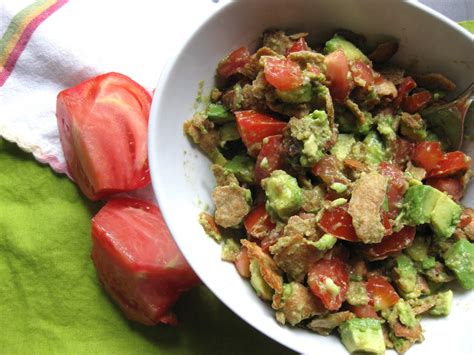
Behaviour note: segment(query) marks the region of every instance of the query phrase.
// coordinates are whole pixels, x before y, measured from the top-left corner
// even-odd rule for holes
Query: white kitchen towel
[[[105,72],[115,71],[127,75],[151,91],[155,87],[164,64],[170,55],[196,25],[220,6],[209,0],[168,1],[140,0],[131,1],[113,0],[2,0],[0,4],[0,110],[0,136],[19,145],[22,149],[33,154],[38,161],[49,164],[58,173],[66,173],[66,167],[59,140],[55,114],[56,96],[61,90],[75,85],[86,79]]]

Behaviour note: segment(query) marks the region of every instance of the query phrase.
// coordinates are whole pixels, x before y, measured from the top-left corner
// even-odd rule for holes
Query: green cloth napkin
[[[28,154],[0,138],[0,354],[219,354],[243,354],[256,353],[287,354],[291,352],[256,331],[226,308],[204,285],[184,295],[176,305],[179,322],[177,327],[164,326],[146,327],[127,321],[99,285],[91,259],[90,219],[101,205],[87,201],[67,177],[54,174],[47,166],[40,165]]]

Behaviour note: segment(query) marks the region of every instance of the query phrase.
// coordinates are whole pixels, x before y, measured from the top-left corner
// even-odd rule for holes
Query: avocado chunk
[[[314,242],[314,245],[318,250],[323,251],[331,249],[335,244],[337,242],[337,238],[329,233],[325,233],[318,241]]]
[[[339,330],[342,342],[350,353],[360,353],[381,354],[385,354],[385,345],[384,338],[380,321],[370,318],[354,318],[345,322],[339,326]]]
[[[346,295],[346,299],[348,303],[355,306],[362,305],[367,305],[369,301],[369,298],[368,294],[367,289],[364,282],[360,281],[350,281],[348,289]]]
[[[453,296],[453,292],[450,290],[446,290],[448,291],[438,293],[435,297],[435,306],[428,312],[432,315],[439,316],[445,316],[449,315],[451,309]]]
[[[347,158],[347,157],[351,152],[352,146],[357,142],[352,134],[339,134],[336,143],[331,149],[330,151],[332,155],[335,155],[338,159],[342,161]]]
[[[295,178],[281,170],[275,170],[269,177],[262,180],[262,186],[265,191],[266,197],[267,197],[266,208],[268,212],[273,219],[277,219],[286,220],[301,209],[302,199],[302,192]]]
[[[384,161],[386,156],[385,152],[386,150],[381,140],[379,135],[374,131],[370,131],[365,138],[363,142],[366,148],[365,163],[371,166],[375,166],[379,165],[383,161]]]
[[[209,104],[207,110],[207,116],[209,120],[215,123],[224,123],[234,121],[235,119],[234,115],[226,109],[223,105],[217,104]]]
[[[335,51],[341,48],[349,61],[353,61],[360,60],[367,64],[371,65],[371,61],[363,54],[361,50],[356,47],[355,45],[348,41],[342,36],[336,34],[333,38],[326,42],[324,50],[325,53],[330,53]]]
[[[255,163],[253,159],[248,156],[241,155],[237,155],[225,164],[224,168],[234,174],[240,182],[253,183],[255,179]]]
[[[276,90],[275,93],[278,98],[282,101],[286,103],[292,103],[296,104],[301,103],[305,103],[311,101],[312,97],[312,88],[310,83],[308,83],[291,90]]]
[[[394,270],[396,275],[395,279],[397,284],[401,291],[405,293],[409,293],[414,291],[416,287],[417,276],[417,272],[412,261],[407,255],[401,254],[396,259],[396,266]]]
[[[317,110],[302,118],[298,118],[294,117],[289,120],[288,127],[291,137],[302,143],[303,147],[300,158],[300,164],[305,167],[311,167],[324,156],[324,147],[332,135],[328,119],[326,112],[318,110]]]
[[[446,266],[454,272],[462,287],[466,289],[470,289],[474,288],[474,245],[468,241],[464,239],[460,239],[444,254],[444,258]]]
[[[408,224],[414,226],[430,222],[432,213],[435,207],[437,202],[443,195],[439,190],[426,185],[416,185],[408,188],[407,192],[405,193],[403,205],[403,210],[405,221]]]
[[[414,328],[418,323],[412,308],[411,307],[405,300],[401,298],[397,302],[395,306],[398,312],[398,317],[401,323],[409,328]]]
[[[432,212],[431,217],[431,224],[432,228],[436,235],[440,237],[449,238],[454,232],[460,220],[461,215],[462,211],[461,207],[457,204],[448,196],[443,194],[438,200]]]
[[[257,261],[251,259],[250,266],[250,274],[251,272],[250,282],[257,294],[257,296],[264,300],[268,301],[272,301],[274,291],[266,282],[263,278]]]

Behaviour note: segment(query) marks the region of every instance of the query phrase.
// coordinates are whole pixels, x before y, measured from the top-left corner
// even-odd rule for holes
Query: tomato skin
[[[346,264],[336,257],[331,259],[321,259],[310,267],[308,274],[308,284],[313,294],[321,300],[325,308],[329,310],[336,310],[340,308],[345,299],[345,295],[347,291],[349,280],[349,276]],[[324,284],[327,279],[331,279],[335,285],[337,285],[340,289],[338,294],[334,296],[327,290]]]
[[[459,228],[464,228],[470,224],[472,220],[472,216],[468,215],[470,214],[463,213],[461,216],[460,221],[458,225]]]
[[[374,306],[375,310],[383,310],[391,307],[397,303],[400,298],[393,287],[384,277],[377,275],[372,275],[367,278],[367,289],[369,297],[369,305]]]
[[[357,306],[349,305],[349,310],[353,312],[358,318],[370,318],[379,319],[379,317],[373,305],[359,305]]]
[[[427,106],[430,101],[431,101],[432,97],[431,93],[428,91],[421,91],[408,96],[403,100],[402,105],[402,109],[407,112],[411,114],[418,112]]]
[[[92,258],[102,285],[124,312],[128,318],[148,325],[172,321],[169,315],[169,309],[175,302],[181,293],[198,284],[199,280],[180,252],[165,223],[158,207],[148,202],[135,199],[121,198],[111,200],[92,218]]]
[[[286,122],[280,121],[275,119],[271,116],[259,113],[253,110],[249,110],[245,111],[239,111],[235,112],[236,120],[239,133],[245,146],[254,154],[254,145],[262,143],[263,139],[267,137],[277,135],[282,133],[287,124]]]
[[[246,278],[250,278],[250,260],[247,252],[247,248],[243,247],[242,247],[234,263],[235,266],[238,272],[242,277]]]
[[[348,241],[357,242],[358,240],[355,230],[352,223],[352,216],[348,213],[346,204],[344,205],[324,211],[320,221],[319,226],[324,232],[329,233],[335,236],[336,238]]]
[[[427,174],[427,178],[436,177],[447,177],[452,176],[458,174],[462,174],[466,172],[469,168],[470,164],[470,159],[462,152],[458,151],[454,151],[445,154],[435,167]]]
[[[375,81],[374,77],[374,73],[371,67],[361,61],[355,61],[350,67],[350,68],[354,82],[367,89],[373,85]]]
[[[250,54],[248,48],[243,46],[233,51],[225,58],[220,62],[219,62],[217,70],[218,74],[225,79],[228,78],[234,74],[238,73],[240,69],[248,63],[250,59]]]
[[[271,220],[265,208],[264,204],[261,204],[253,209],[244,219],[244,226],[246,230],[249,235],[255,238],[260,238],[262,234],[267,234],[275,228],[275,224]]]
[[[297,41],[293,43],[293,44],[287,51],[286,55],[287,55],[294,52],[305,51],[309,50],[309,48],[304,38],[302,37],[300,37]]]
[[[326,68],[326,77],[330,82],[329,86],[330,92],[332,96],[337,102],[342,103],[345,101],[349,93],[351,84],[348,78],[349,74],[349,64],[347,59],[342,49],[339,49],[327,55],[325,59]]]
[[[459,178],[430,178],[426,180],[426,184],[431,186],[437,189],[450,195],[455,201],[459,201],[462,197],[464,190],[463,185]]]
[[[395,107],[398,108],[400,105],[408,95],[410,91],[414,89],[417,85],[415,81],[409,76],[404,78],[402,82],[399,86],[398,89],[398,94],[396,98],[395,98],[393,102]]]
[[[389,164],[383,161],[379,166],[379,172],[384,176],[389,178],[386,195],[388,202],[388,211],[386,215],[389,219],[393,219],[397,217],[400,211],[400,207],[402,199],[407,187],[407,184],[404,178],[403,172],[393,165]]]
[[[281,169],[284,164],[284,153],[282,145],[283,137],[280,133],[279,135],[270,136],[265,139],[256,161],[255,170],[255,178],[258,185],[261,181],[261,180],[269,176],[274,170]],[[262,162],[266,158],[266,162],[262,167]]]
[[[376,244],[372,244],[366,245],[361,246],[361,250],[363,254],[372,260],[377,260],[386,258],[388,256],[396,254],[402,250],[410,246],[414,240],[416,229],[417,228],[409,226],[405,226],[398,232],[396,232],[383,238],[382,242]]]
[[[76,86],[60,92],[57,97],[56,112],[60,138],[69,173],[85,195],[92,200],[98,200],[113,193],[129,191],[149,185],[150,180],[147,156],[147,131],[148,119],[151,102],[151,96],[145,89],[128,77],[118,73],[107,73],[85,81]]]
[[[303,79],[302,72],[298,64],[288,59],[284,59],[272,57],[268,57],[265,61],[264,71],[265,79],[273,86],[277,89],[285,91],[295,89],[303,84]]]
[[[443,156],[442,148],[440,142],[430,141],[425,141],[423,142],[418,142],[415,147],[412,158],[413,162],[418,166],[423,168],[428,172],[435,168],[438,163],[442,160]]]

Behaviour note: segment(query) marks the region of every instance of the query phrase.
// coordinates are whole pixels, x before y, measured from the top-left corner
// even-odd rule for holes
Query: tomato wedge
[[[462,174],[466,172],[469,168],[470,164],[470,160],[463,152],[459,151],[452,152],[446,153],[443,157],[431,171],[427,175],[428,178],[433,177],[447,177],[452,176],[458,174]]]
[[[250,59],[250,54],[248,48],[243,46],[233,51],[218,64],[217,71],[220,76],[226,79],[234,74],[238,73],[240,69],[248,63]]]
[[[369,297],[369,305],[374,306],[375,310],[383,310],[391,307],[397,303],[400,298],[399,296],[393,287],[384,277],[377,275],[372,275],[367,278],[367,289]]]
[[[415,164],[416,165],[424,169],[428,172],[435,168],[438,163],[442,160],[443,156],[442,148],[440,142],[430,141],[424,141],[416,144],[413,154],[412,159]]]
[[[264,70],[265,78],[269,83],[277,89],[285,91],[295,89],[303,84],[303,77],[302,72],[298,64],[288,59],[279,58],[273,57],[267,57],[265,60]]]
[[[355,84],[367,89],[371,87],[374,83],[374,73],[371,67],[361,61],[356,61],[350,66],[350,70]]]
[[[169,321],[169,309],[175,302],[181,293],[198,284],[199,280],[180,252],[169,231],[157,206],[141,200],[123,198],[110,200],[92,220],[92,237],[93,243],[92,258],[102,285],[119,306],[128,318],[148,325],[152,325],[158,322]]]
[[[455,201],[459,201],[462,197],[464,190],[463,185],[460,178],[430,178],[426,180],[426,184],[431,186],[437,189],[450,195]]]
[[[393,102],[395,107],[398,108],[408,95],[410,91],[414,89],[417,85],[415,81],[409,76],[404,78],[403,79],[402,83],[398,86],[398,94],[396,98],[395,98]]]
[[[352,216],[348,213],[346,205],[341,206],[330,209],[323,212],[321,219],[319,223],[319,227],[325,232],[333,235],[339,239],[341,239],[349,241],[354,242],[358,241],[355,230],[352,223]]]
[[[282,145],[283,140],[283,136],[281,135],[276,135],[267,137],[264,141],[261,149],[257,158],[255,168],[255,178],[257,183],[260,183],[261,180],[267,177],[275,170],[282,168],[284,164],[284,153]]]
[[[275,119],[271,116],[259,113],[253,110],[248,110],[246,111],[239,111],[235,112],[237,127],[240,135],[245,146],[254,154],[260,150],[260,147],[256,150],[254,145],[262,143],[263,139],[267,137],[277,135],[282,133],[287,124],[286,122],[280,121]]]
[[[241,276],[245,278],[249,278],[250,276],[250,260],[248,255],[247,248],[243,247],[242,247],[234,263],[235,266],[238,272]]]
[[[373,305],[359,305],[357,306],[349,305],[349,310],[353,312],[357,317],[362,318],[370,318],[379,319],[379,317]]]
[[[325,59],[326,68],[326,76],[330,83],[329,84],[330,93],[335,100],[340,103],[343,103],[347,97],[349,93],[351,84],[349,78],[349,64],[347,59],[342,49],[339,49],[327,55]]]
[[[248,234],[253,237],[259,239],[269,234],[270,231],[274,229],[275,225],[271,220],[263,204],[254,208],[245,218],[244,222],[244,226]]]
[[[361,246],[362,253],[372,260],[377,260],[386,258],[386,257],[397,253],[411,245],[413,241],[415,236],[416,228],[409,226],[404,226],[401,230],[390,235],[385,237],[381,242],[376,244],[366,245]]]
[[[313,294],[321,300],[325,308],[329,310],[338,310],[345,299],[345,295],[347,291],[349,280],[349,276],[346,264],[337,258],[333,258],[331,259],[321,259],[310,267],[308,274],[308,284]]]
[[[432,96],[430,92],[425,90],[426,91],[421,91],[408,96],[403,100],[402,105],[402,109],[407,112],[413,114],[421,110],[426,107],[431,100]]]
[[[397,217],[399,213],[402,199],[407,187],[407,184],[404,178],[403,172],[395,166],[387,163],[383,161],[379,166],[379,172],[384,176],[389,178],[386,195],[388,202],[388,211],[386,214],[387,218],[393,219]]]
[[[128,77],[117,73],[108,73],[83,82],[72,88],[63,91],[58,94],[56,112],[60,138],[69,173],[86,196],[94,201],[114,193],[134,190],[148,185],[150,181],[147,157],[147,128],[151,97],[145,89]]]
[[[295,42],[294,42],[292,46],[287,50],[286,55],[287,55],[294,52],[304,51],[309,50],[307,43],[303,37],[301,37]]]

